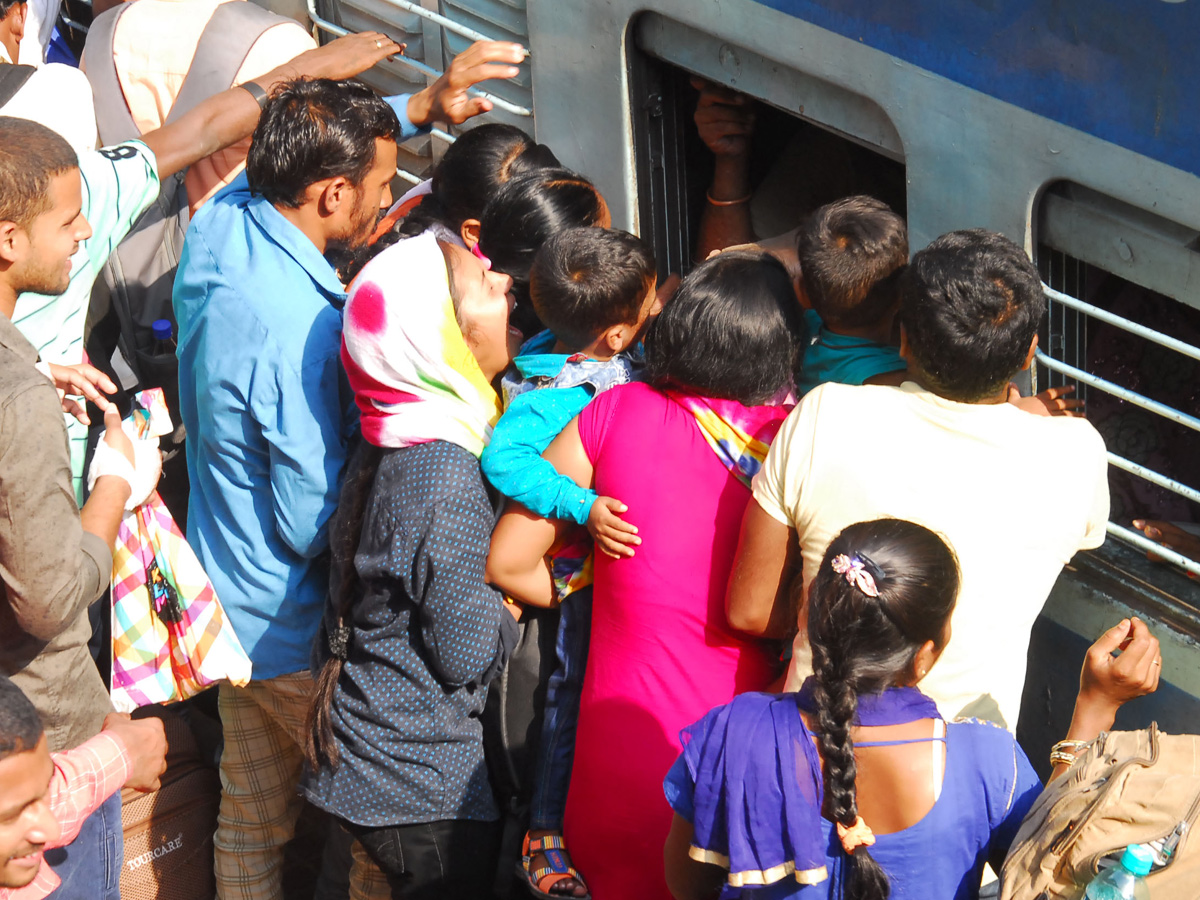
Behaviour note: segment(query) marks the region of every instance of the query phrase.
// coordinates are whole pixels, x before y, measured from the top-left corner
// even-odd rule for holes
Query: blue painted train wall
[[[1200,174],[1200,111],[1195,103],[1200,79],[1200,56],[1195,45],[1200,35],[1200,0],[919,0],[755,0],[760,3],[865,44],[967,86],[1193,174]]]

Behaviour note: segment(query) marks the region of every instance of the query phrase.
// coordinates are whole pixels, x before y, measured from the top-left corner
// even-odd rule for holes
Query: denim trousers
[[[120,900],[119,884],[124,852],[121,812],[121,795],[118,791],[93,812],[84,822],[75,840],[65,847],[47,850],[44,857],[61,881],[61,885],[53,894],[54,900]]]
[[[561,605],[559,625],[556,639],[557,667],[549,679],[532,796],[529,826],[531,830],[550,830],[561,831],[573,764],[576,730],[591,629],[593,589],[589,586],[570,595]]]
[[[503,825],[498,821],[447,820],[424,823],[377,827],[360,826],[343,820],[342,824],[357,839],[368,855],[386,876],[393,900],[484,900],[490,895],[496,876],[496,868]]]

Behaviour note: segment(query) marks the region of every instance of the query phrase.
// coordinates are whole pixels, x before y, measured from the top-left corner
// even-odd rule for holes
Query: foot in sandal
[[[590,900],[590,895],[580,873],[572,866],[561,834],[553,831],[531,831],[526,834],[522,849],[522,873],[531,895],[540,900],[561,900],[566,897],[575,900]]]

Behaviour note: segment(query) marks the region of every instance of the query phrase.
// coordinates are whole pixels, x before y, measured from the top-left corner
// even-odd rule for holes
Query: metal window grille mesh
[[[1101,322],[1129,335],[1141,345],[1151,345],[1200,363],[1200,348],[1081,299],[1087,295],[1087,265],[1065,254],[1048,248],[1040,248],[1038,256],[1048,305],[1040,346],[1036,356],[1039,367],[1037,389],[1074,383],[1080,396],[1086,399],[1102,394],[1180,427],[1200,433],[1200,418],[1091,371],[1089,365],[1089,336],[1094,326]],[[1110,446],[1109,466],[1200,506],[1200,491],[1165,472],[1113,451]],[[1200,562],[1161,546],[1125,524],[1111,520],[1106,528],[1110,535],[1141,550],[1149,552],[1194,574],[1200,575]]]

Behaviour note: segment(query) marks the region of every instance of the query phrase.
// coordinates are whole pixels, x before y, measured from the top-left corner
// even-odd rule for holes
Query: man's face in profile
[[[42,850],[47,843],[59,838],[61,831],[46,802],[49,785],[54,769],[43,733],[35,747],[12,754],[0,761],[0,887],[11,888],[22,887],[34,879],[42,862]]]
[[[52,176],[48,191],[49,209],[41,213],[25,226],[19,226],[13,242],[19,256],[10,269],[9,282],[17,292],[27,291],[50,295],[62,294],[70,283],[71,259],[82,241],[91,236],[92,230],[83,214],[80,173],[76,167]]]

